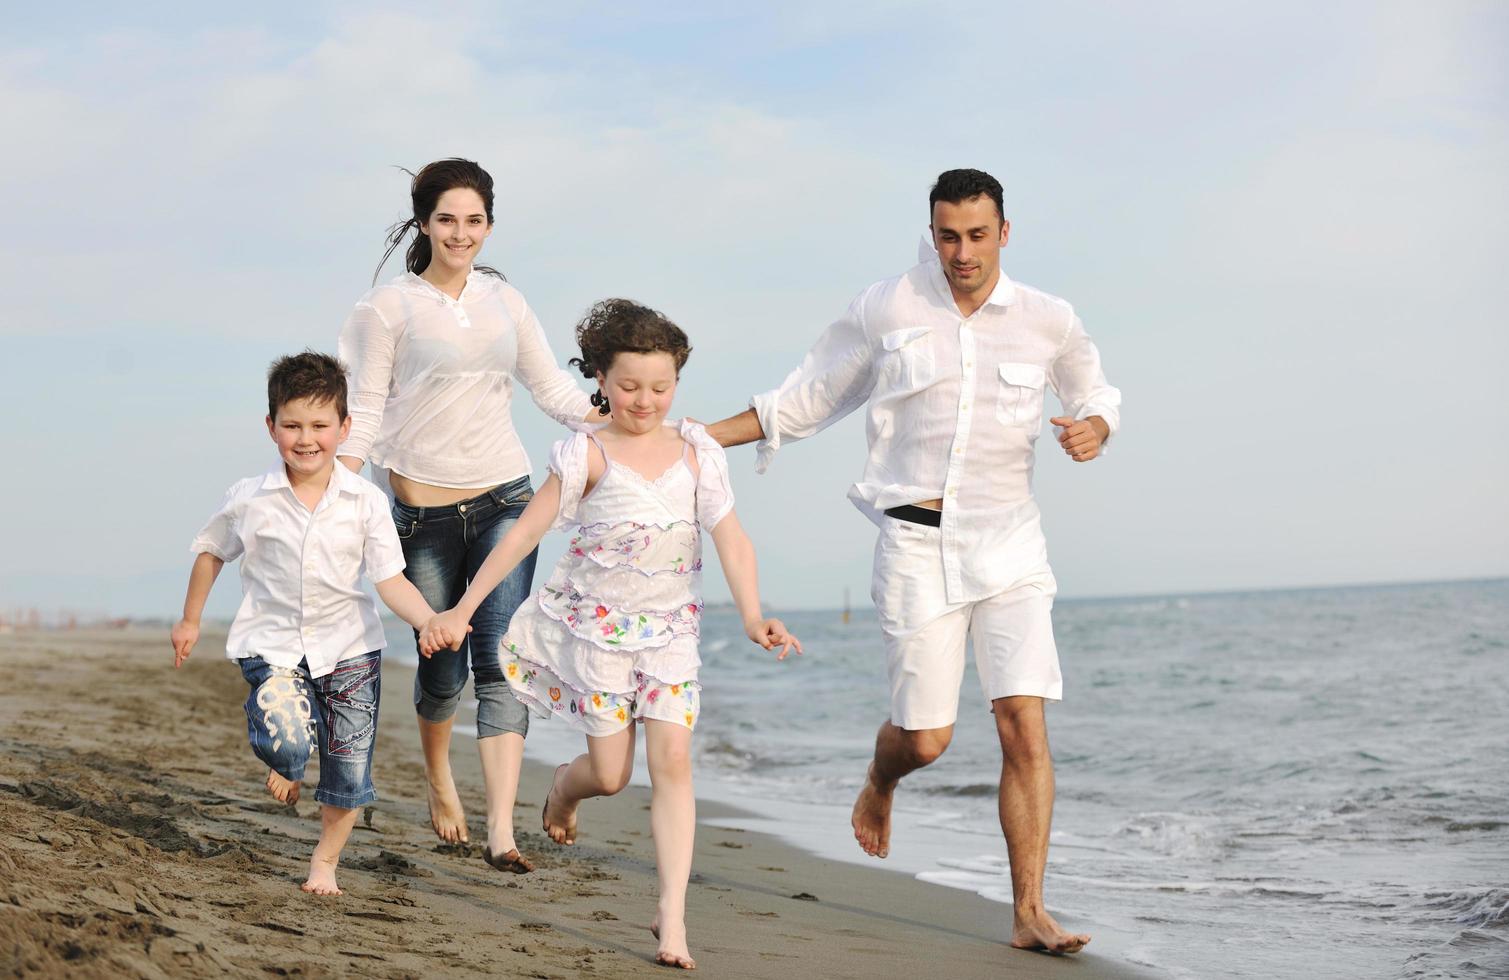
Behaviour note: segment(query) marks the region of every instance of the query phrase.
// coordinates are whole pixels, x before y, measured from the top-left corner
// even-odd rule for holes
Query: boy
[[[386,497],[375,485],[335,463],[335,450],[350,430],[345,370],[335,357],[308,351],[274,361],[268,376],[268,428],[282,462],[266,474],[238,481],[190,547],[195,555],[182,618],[171,633],[176,668],[189,656],[199,636],[201,612],[223,564],[241,557],[242,600],[226,641],[226,656],[237,661],[252,690],[245,704],[252,750],[269,768],[266,784],[274,797],[288,805],[297,801],[304,771],[317,738],[322,828],[302,890],[319,895],[339,895],[334,869],[361,807],[377,798],[370,775],[380,693],[380,659],[384,633],[376,607],[359,585],[364,572],[386,605],[412,626],[422,630],[436,614],[402,573],[405,563]]]

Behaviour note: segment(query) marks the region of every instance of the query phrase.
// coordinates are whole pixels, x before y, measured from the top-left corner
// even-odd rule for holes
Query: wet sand
[[[653,960],[654,869],[646,790],[634,786],[617,797],[584,804],[577,845],[558,848],[537,830],[549,769],[527,764],[516,814],[521,846],[539,869],[525,877],[497,873],[482,861],[480,846],[441,846],[429,828],[407,668],[386,663],[375,777],[381,799],[365,811],[342,859],[340,897],[310,897],[299,890],[320,825],[312,764],[301,803],[287,808],[270,799],[245,738],[244,681],[223,655],[223,636],[206,635],[184,669],[174,672],[166,630],[0,634],[0,969],[13,976],[354,976],[666,977]],[[1147,975],[1088,950],[1070,958],[1009,949],[1009,907],[890,872],[816,858],[759,834],[700,826],[689,903],[690,944],[702,975],[748,978],[1034,977],[1125,978]],[[473,842],[482,842],[480,769],[470,738],[458,737],[452,756]],[[699,817],[730,813],[703,802]]]

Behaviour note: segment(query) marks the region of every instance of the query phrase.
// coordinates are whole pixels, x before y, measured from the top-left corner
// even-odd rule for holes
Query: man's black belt
[[[913,505],[901,505],[884,510],[885,515],[901,520],[938,528],[941,524],[941,511],[921,507]]]

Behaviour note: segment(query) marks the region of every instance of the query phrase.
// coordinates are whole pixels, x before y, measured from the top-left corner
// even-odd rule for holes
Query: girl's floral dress
[[[699,423],[667,421],[687,443],[681,459],[652,481],[603,453],[607,468],[591,493],[584,497],[589,443],[598,443],[594,427],[584,427],[552,448],[550,466],[561,482],[561,503],[554,527],[574,529],[567,550],[544,585],[515,612],[500,649],[505,676],[518,698],[538,714],[559,716],[592,736],[621,730],[637,718],[648,717],[694,726],[698,708],[701,529],[714,527],[733,507],[725,453]]]

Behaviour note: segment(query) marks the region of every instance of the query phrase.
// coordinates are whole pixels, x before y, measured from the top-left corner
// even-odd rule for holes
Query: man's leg
[[[1043,904],[1043,885],[1054,797],[1054,777],[1047,737],[1042,697],[1014,696],[995,699],[992,705],[1003,755],[999,792],[999,816],[1007,844],[1014,895],[1014,920],[1011,946],[1063,953],[1076,952],[1091,940],[1088,935],[1067,933],[1046,911]]]
[[[877,734],[874,758],[869,768],[866,781],[853,808],[851,822],[856,839],[867,854],[882,858],[888,856],[891,812],[895,787],[904,776],[931,763],[941,756],[951,741],[953,726],[932,729],[910,730],[900,728],[887,720]]]

